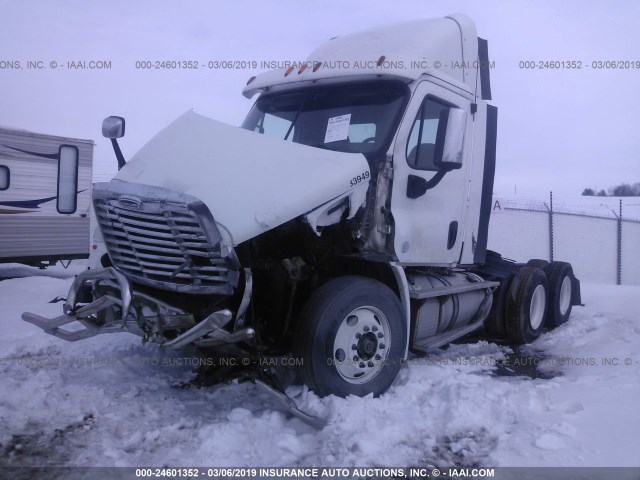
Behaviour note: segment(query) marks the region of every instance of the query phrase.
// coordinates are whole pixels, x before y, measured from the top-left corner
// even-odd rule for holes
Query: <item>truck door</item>
[[[399,130],[394,149],[394,173],[391,208],[395,223],[394,236],[395,252],[400,262],[410,264],[450,266],[459,262],[464,237],[467,209],[468,185],[467,176],[470,166],[470,147],[473,126],[471,116],[467,115],[466,124],[460,133],[464,132],[464,142],[461,168],[441,173],[430,160],[434,153],[441,111],[452,107],[470,112],[470,100],[450,90],[425,80],[416,89]],[[424,191],[425,184],[430,186]]]

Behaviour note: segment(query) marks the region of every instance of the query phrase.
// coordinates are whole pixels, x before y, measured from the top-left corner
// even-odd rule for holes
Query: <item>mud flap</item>
[[[581,296],[580,281],[573,275],[571,275],[571,289],[572,293],[571,304],[574,306],[584,306],[582,303]]]

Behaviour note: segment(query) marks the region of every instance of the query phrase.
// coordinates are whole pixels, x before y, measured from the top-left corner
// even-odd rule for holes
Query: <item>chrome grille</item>
[[[237,273],[229,259],[222,257],[219,240],[214,243],[207,237],[203,225],[208,219],[202,218],[188,204],[152,199],[130,201],[128,197],[118,195],[104,198],[94,194],[94,206],[108,252],[115,267],[138,282],[170,290],[193,293],[210,293],[231,294],[237,282]],[[214,230],[214,236],[219,235],[214,224],[210,221],[209,231]]]

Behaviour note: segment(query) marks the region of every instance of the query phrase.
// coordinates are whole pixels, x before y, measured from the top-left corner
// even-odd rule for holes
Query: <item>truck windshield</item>
[[[387,148],[408,96],[408,88],[400,82],[384,81],[363,83],[353,83],[310,88],[261,96],[249,113],[242,126],[246,129],[285,140],[316,147],[352,153],[377,154]]]

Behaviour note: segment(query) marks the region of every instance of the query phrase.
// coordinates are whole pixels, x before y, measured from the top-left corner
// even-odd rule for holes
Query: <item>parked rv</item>
[[[19,130],[0,128],[0,262],[17,262],[42,266],[61,260],[87,258],[89,254],[90,232],[90,212],[93,146],[93,141],[35,133]]]

